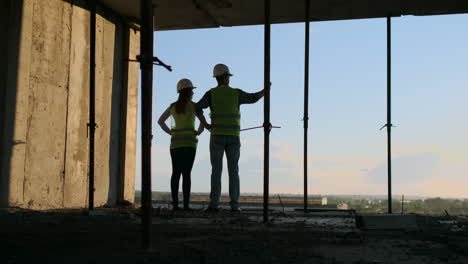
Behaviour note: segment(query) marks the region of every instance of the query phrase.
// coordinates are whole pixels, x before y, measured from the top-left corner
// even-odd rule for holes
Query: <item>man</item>
[[[238,164],[240,153],[240,113],[239,109],[241,104],[252,104],[256,102],[264,96],[264,91],[253,93],[247,93],[239,89],[234,89],[229,86],[230,77],[233,76],[226,65],[222,64],[216,64],[213,70],[213,77],[217,79],[218,86],[205,93],[201,100],[196,105],[198,111],[210,107],[211,126],[207,127],[211,129],[210,146],[210,156],[212,168],[211,183],[210,204],[207,211],[212,212],[220,211],[219,202],[221,194],[221,178],[224,152],[226,152],[228,166],[229,180],[229,191],[231,212],[241,212],[239,205],[239,198],[240,194],[239,181]]]

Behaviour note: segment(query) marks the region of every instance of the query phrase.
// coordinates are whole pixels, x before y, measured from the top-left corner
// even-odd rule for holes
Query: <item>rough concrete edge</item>
[[[419,231],[421,230],[421,226],[420,226],[417,218],[422,216],[415,214],[398,215],[398,214],[387,215],[383,214],[357,214],[355,215],[356,227],[359,229],[369,231],[385,230],[392,231],[390,230],[412,231]],[[396,217],[413,218],[414,223],[414,227],[413,225],[404,227],[405,226],[397,227],[390,227],[392,226],[384,227],[386,226],[378,227],[367,226],[365,218],[378,218],[380,217]]]

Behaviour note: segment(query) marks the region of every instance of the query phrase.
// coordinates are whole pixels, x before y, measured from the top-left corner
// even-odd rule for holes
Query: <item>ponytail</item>
[[[175,104],[175,111],[177,114],[181,114],[185,113],[186,108],[186,104],[191,100],[192,93],[192,89],[190,88],[185,88],[181,90],[180,89],[178,99]]]

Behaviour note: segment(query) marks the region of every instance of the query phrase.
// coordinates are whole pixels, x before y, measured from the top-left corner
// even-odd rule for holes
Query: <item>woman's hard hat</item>
[[[229,68],[224,64],[218,64],[214,66],[213,73],[213,77],[218,77],[227,74],[228,76],[232,76],[232,75],[229,70]]]
[[[188,79],[184,78],[185,79],[181,79],[177,84],[177,92],[181,92],[179,91],[186,88],[190,88],[192,89],[197,88],[193,86],[192,82]]]

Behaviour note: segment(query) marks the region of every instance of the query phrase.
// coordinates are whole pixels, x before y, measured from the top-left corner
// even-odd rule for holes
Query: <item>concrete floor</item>
[[[138,210],[109,209],[111,210],[99,210],[89,217],[84,211],[55,211],[43,212],[0,210],[0,247],[2,251],[2,263],[142,263],[355,263],[468,263],[468,222],[466,218],[458,217],[424,216],[419,219],[419,230],[410,231],[400,230],[369,230],[357,228],[353,217],[346,215],[312,214],[302,215],[288,215],[278,214],[272,215],[272,219],[292,219],[286,223],[281,221],[267,225],[260,224],[254,219],[260,217],[260,212],[246,212],[234,215],[227,211],[215,214],[207,214],[201,211],[187,212],[155,211],[153,222],[152,251],[144,252],[139,248],[141,239]]]

